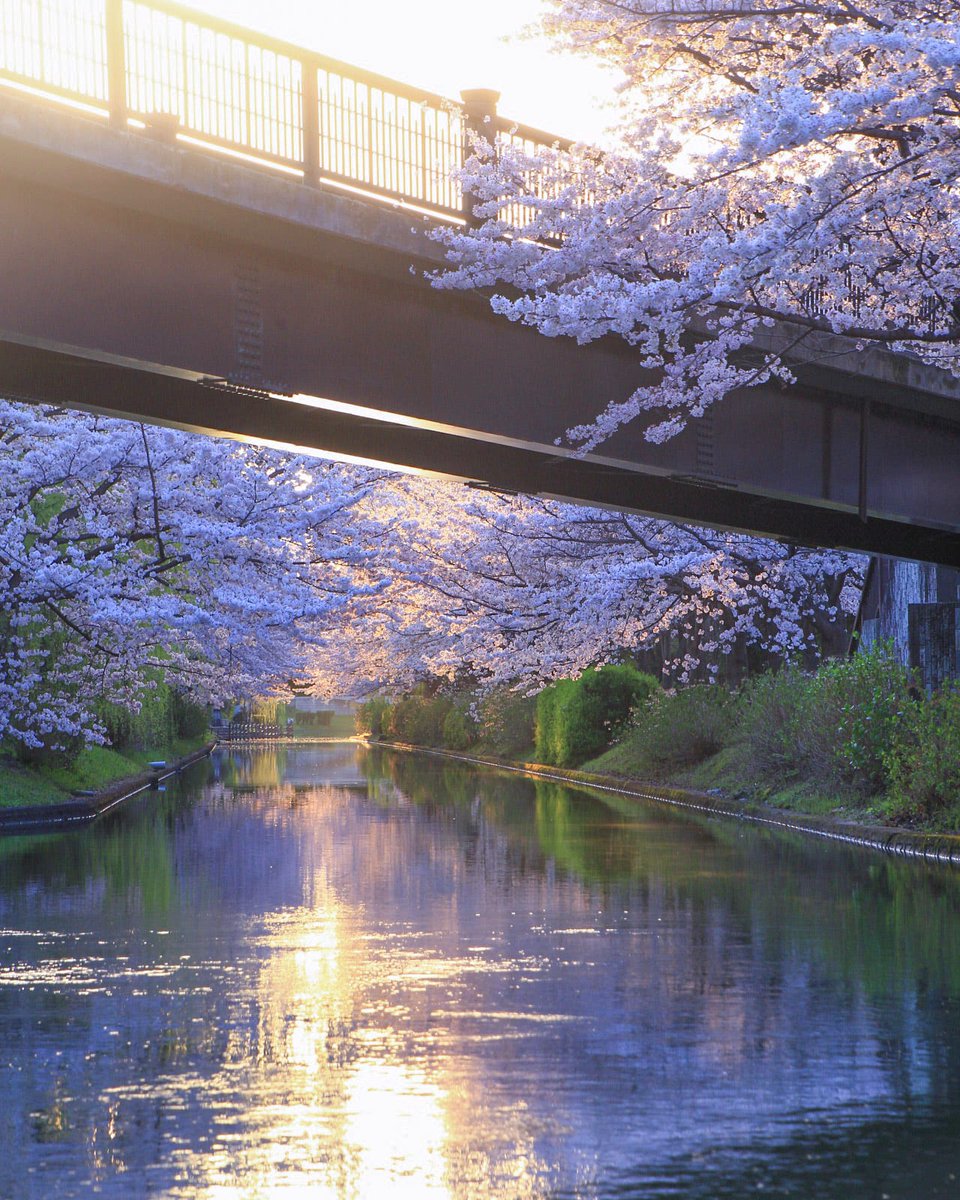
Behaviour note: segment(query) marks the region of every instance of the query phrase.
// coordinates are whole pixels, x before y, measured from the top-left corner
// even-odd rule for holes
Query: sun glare
[[[484,87],[501,91],[500,113],[551,133],[586,140],[600,140],[609,118],[603,110],[604,98],[613,96],[613,75],[597,66],[552,52],[543,37],[523,37],[523,32],[544,9],[543,0],[487,0],[472,10],[445,0],[410,0],[402,5],[393,0],[366,0],[350,5],[327,0],[309,6],[300,0],[275,0],[267,7],[258,0],[198,0],[192,7],[456,100],[462,89]]]

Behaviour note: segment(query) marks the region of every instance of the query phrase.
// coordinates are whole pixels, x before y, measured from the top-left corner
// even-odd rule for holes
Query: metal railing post
[[[301,60],[301,105],[303,182],[316,185],[320,176],[320,144],[319,99],[316,63],[308,57]]]
[[[497,103],[501,95],[498,91],[490,89],[469,89],[461,91],[464,115],[464,141],[462,153],[462,161],[466,161],[471,152],[471,134],[479,135],[493,145],[495,141],[497,129]],[[482,219],[477,217],[474,211],[477,200],[473,194],[464,189],[462,195],[462,213],[468,225],[475,228],[483,223]]]
[[[127,128],[126,60],[123,21],[123,0],[105,0],[105,32],[107,67],[109,108],[111,124],[120,128]]]

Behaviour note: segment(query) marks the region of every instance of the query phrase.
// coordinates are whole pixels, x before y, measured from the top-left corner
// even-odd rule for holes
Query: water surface
[[[501,1200],[678,1196],[706,1200],[752,1195],[909,1200],[960,1195],[960,876],[870,852],[445,762],[340,744],[226,752],[84,832],[0,841],[0,1198],[139,1197]]]

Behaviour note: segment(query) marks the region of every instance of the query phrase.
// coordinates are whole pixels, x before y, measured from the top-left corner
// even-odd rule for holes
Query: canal
[[[89,829],[67,835],[0,838],[0,1198],[136,1197],[497,1200],[679,1197],[709,1200],[757,1196],[917,1200],[960,1195],[960,874],[871,852],[430,758],[339,744],[225,751]]]

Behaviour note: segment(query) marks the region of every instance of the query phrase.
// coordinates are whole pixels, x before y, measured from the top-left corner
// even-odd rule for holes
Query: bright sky
[[[525,40],[517,35],[543,11],[543,0],[482,0],[470,5],[454,0],[272,0],[187,0],[191,7],[455,99],[463,88],[486,87],[501,90],[500,113],[553,134],[598,141],[610,119],[600,110],[604,99],[612,94],[613,77],[592,64],[549,49],[545,39]]]

